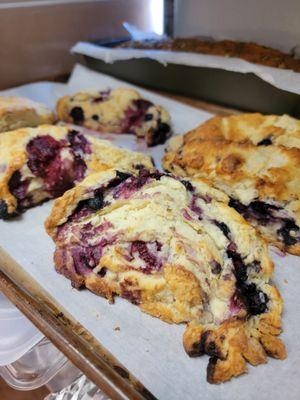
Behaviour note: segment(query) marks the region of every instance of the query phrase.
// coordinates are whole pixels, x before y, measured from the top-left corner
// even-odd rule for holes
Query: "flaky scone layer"
[[[273,266],[269,257],[266,244],[237,212],[226,204],[227,196],[201,180],[183,180],[154,170],[150,171],[143,169],[137,172],[112,169],[91,175],[55,201],[52,211],[45,224],[48,233],[56,244],[54,259],[56,270],[71,280],[73,287],[84,287],[112,301],[116,294],[139,306],[141,310],[170,323],[188,323],[184,338],[184,347],[190,356],[207,354],[211,357],[208,368],[208,382],[220,383],[247,371],[246,361],[256,365],[267,361],[267,355],[278,358],[285,358],[285,348],[280,340],[282,301],[276,288],[271,281]]]
[[[0,132],[4,132],[17,129],[24,127],[35,127],[39,125],[45,124],[49,124],[53,123],[55,119],[54,115],[51,110],[42,104],[33,101],[26,98],[11,96],[0,96]]]
[[[228,203],[241,213],[248,219],[270,243],[285,251],[296,255],[300,255],[300,149],[291,146],[296,146],[299,135],[299,131],[285,133],[272,131],[275,144],[255,145],[258,140],[265,140],[265,133],[260,136],[254,129],[244,130],[243,124],[249,127],[242,116],[240,122],[238,115],[233,117],[213,119],[205,123],[198,128],[182,136],[175,137],[170,140],[168,149],[163,159],[163,165],[165,170],[181,176],[196,176],[208,178],[217,188],[223,190],[230,198]],[[253,124],[254,114],[249,117]]]
[[[112,146],[108,141],[98,139],[92,136],[83,134],[75,130],[59,126],[43,125],[36,128],[25,128],[0,134],[0,218],[6,218],[47,199],[59,196],[90,173],[118,165],[124,168],[132,169],[141,166],[151,168],[153,164],[149,156],[133,152]]]
[[[70,96],[65,96],[60,99],[57,104],[57,112],[59,120],[80,125],[93,130],[101,132],[122,133],[132,133],[139,137],[144,138],[149,146],[153,146],[164,143],[171,134],[170,119],[170,115],[164,108],[149,101],[143,98],[136,90],[128,88],[118,88],[103,91],[85,92],[80,92]]]

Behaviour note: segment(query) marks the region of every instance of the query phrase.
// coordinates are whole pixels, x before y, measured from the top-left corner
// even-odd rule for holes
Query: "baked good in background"
[[[185,135],[176,137],[170,140],[168,149],[163,160],[164,169],[179,176],[201,176],[210,180],[214,186],[222,190],[229,196],[228,204],[242,214],[263,236],[268,242],[282,250],[300,256],[300,131],[299,126],[300,122],[287,116],[263,116],[259,114],[242,114],[234,116],[213,118]]]
[[[31,100],[26,98],[19,97],[13,96],[0,96],[0,132],[4,132],[24,127],[35,127],[42,124],[52,124],[55,120],[54,115],[51,110],[42,104]]]
[[[131,133],[145,140],[148,146],[153,146],[164,143],[171,136],[170,118],[169,114],[164,108],[145,99],[135,90],[128,88],[118,88],[116,89],[108,89],[103,91],[85,92],[79,92],[72,96],[65,96],[60,99],[57,104],[57,112],[59,120],[80,125],[93,130],[101,132],[122,133]]]
[[[192,37],[188,38],[180,38],[156,40],[132,41],[125,42],[117,47],[127,48],[162,50],[188,52],[221,56],[230,57],[237,57],[256,64],[272,67],[292,70],[296,72],[300,72],[300,59],[295,58],[293,54],[284,53],[279,50],[252,42],[245,42],[229,40],[216,41],[212,40],[205,40],[200,37]]]
[[[224,382],[247,371],[247,362],[256,365],[267,362],[267,355],[281,359],[285,357],[284,345],[278,337],[281,331],[281,321],[282,301],[276,288],[271,281],[273,265],[269,257],[266,243],[256,233],[255,229],[238,213],[226,204],[227,196],[201,180],[182,179],[153,170],[141,169],[135,172],[119,169],[111,169],[90,175],[56,201],[45,225],[56,246],[54,258],[56,270],[70,280],[75,288],[85,287],[112,302],[115,295],[119,295],[140,307],[143,311],[170,323],[188,323],[183,342],[186,352],[191,356],[210,355],[207,378],[210,383]]]
[[[143,167],[151,168],[153,164],[149,156],[112,146],[110,142],[87,135],[66,127],[45,125],[35,128],[25,128],[0,134],[0,218],[6,219],[48,199],[60,196],[67,190],[83,179],[89,173],[117,165],[124,168],[131,169]]]

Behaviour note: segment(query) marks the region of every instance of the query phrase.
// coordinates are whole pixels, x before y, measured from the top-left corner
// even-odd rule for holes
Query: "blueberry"
[[[169,125],[160,121],[158,121],[158,124],[156,129],[153,133],[151,137],[151,139],[147,144],[151,147],[156,145],[165,143],[165,142],[168,138],[170,134],[170,129],[171,131],[170,125]]]
[[[84,113],[82,108],[80,107],[75,107],[70,110],[70,115],[72,118],[74,123],[77,124],[82,123],[84,120]]]
[[[9,215],[6,202],[5,201],[0,199],[0,219],[5,219],[9,217]]]
[[[257,146],[268,146],[272,144],[272,142],[270,138],[266,138],[257,143]]]
[[[250,283],[252,284],[246,284],[242,285],[239,289],[240,295],[246,307],[251,315],[255,315],[260,314],[265,312],[267,308],[268,296],[260,290],[258,289],[254,283]]]
[[[94,198],[88,199],[87,204],[89,208],[96,211],[102,208],[103,206],[103,195],[102,193],[98,193]]]
[[[185,180],[181,180],[181,182],[185,187],[187,190],[192,192],[196,189],[194,187],[189,181]]]
[[[153,115],[149,113],[147,114],[145,114],[144,119],[144,121],[149,121],[153,119]]]
[[[293,220],[286,219],[283,224],[281,228],[277,231],[277,234],[281,237],[283,241],[286,246],[291,246],[297,243],[297,239],[291,235],[291,231],[299,234],[299,228],[295,223]]]
[[[247,272],[247,268],[242,259],[241,255],[236,251],[231,248],[233,248],[232,244],[229,244],[227,248],[227,253],[228,257],[233,260],[232,261],[234,266],[234,273],[239,284],[240,283],[244,282],[248,279]]]
[[[158,126],[158,128],[161,132],[166,133],[168,133],[170,130],[170,125],[162,122],[160,122]]]
[[[231,198],[230,197],[229,206],[233,208],[241,214],[243,215],[247,213],[247,207],[238,201],[238,200]]]
[[[122,181],[127,179],[132,176],[131,174],[123,172],[117,170],[116,172],[116,176],[122,180]]]
[[[105,267],[101,268],[102,269],[98,272],[98,276],[99,274],[102,278],[103,277],[106,275],[107,269],[108,268]]]
[[[227,239],[230,239],[230,230],[226,224],[224,222],[214,221],[216,225],[223,233]]]
[[[92,115],[92,119],[96,121],[100,120],[99,119],[99,116],[97,114],[93,114],[95,115]]]

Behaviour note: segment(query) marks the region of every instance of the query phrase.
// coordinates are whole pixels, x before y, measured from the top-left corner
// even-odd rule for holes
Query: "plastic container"
[[[68,385],[82,373],[70,363],[67,358],[24,317],[0,292],[0,374],[7,384],[18,390],[32,390],[47,384],[50,391],[58,391]]]
[[[31,322],[26,319],[23,315],[13,304],[9,302],[5,296],[0,293],[0,367],[11,363],[22,357],[25,353],[39,342],[43,337],[42,333],[37,330]]]

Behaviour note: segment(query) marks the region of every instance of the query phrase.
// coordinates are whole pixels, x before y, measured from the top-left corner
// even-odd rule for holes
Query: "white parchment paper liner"
[[[254,64],[239,58],[200,54],[185,52],[174,52],[162,50],[125,49],[110,48],[99,46],[86,42],[78,42],[71,50],[72,52],[92,57],[110,63],[120,60],[127,60],[137,58],[148,58],[159,62],[165,65],[169,63],[193,66],[215,68],[244,73],[253,73],[270,84],[280,89],[295,93],[300,95],[300,74],[290,70],[286,70],[264,66],[258,64]]]

